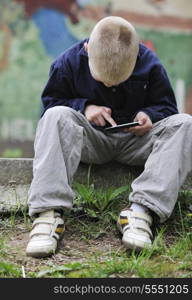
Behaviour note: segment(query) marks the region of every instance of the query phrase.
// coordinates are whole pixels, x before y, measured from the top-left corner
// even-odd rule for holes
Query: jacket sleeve
[[[146,103],[144,108],[140,110],[148,114],[152,121],[154,123],[172,115],[178,113],[178,111],[175,96],[168,77],[166,71],[163,66],[159,63],[153,67],[153,68],[150,74],[148,86],[148,90],[146,99]]]
[[[43,106],[41,116],[42,117],[46,110],[52,107],[61,105],[62,106],[67,106],[83,113],[86,105],[89,102],[87,98],[81,98],[77,97],[74,85],[73,75],[71,71],[69,66],[62,60],[58,58],[51,66],[48,81],[44,89],[41,97]]]

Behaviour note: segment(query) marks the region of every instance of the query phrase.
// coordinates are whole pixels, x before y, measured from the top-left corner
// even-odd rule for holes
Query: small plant
[[[75,186],[76,194],[77,194],[75,202],[77,206],[81,206],[89,217],[96,217],[98,218],[104,214],[109,213],[113,210],[114,207],[118,202],[123,193],[130,191],[130,185],[120,186],[122,187],[116,188],[112,187],[105,190],[101,189],[95,189],[94,185],[93,184],[89,185],[87,185],[76,183]]]
[[[16,188],[14,185],[12,188],[15,199],[15,205],[11,208],[10,213],[10,223],[13,227],[15,225],[15,221],[17,213],[20,211],[21,204],[18,198],[17,191],[16,192]]]

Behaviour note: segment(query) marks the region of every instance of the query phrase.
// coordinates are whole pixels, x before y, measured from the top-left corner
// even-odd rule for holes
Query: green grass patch
[[[21,272],[18,268],[18,267],[8,261],[4,261],[9,259],[9,255],[8,250],[9,250],[7,246],[7,238],[0,238],[0,278],[4,278],[9,277],[14,278],[21,277]]]
[[[138,277],[142,278],[175,277],[192,277],[191,269],[192,271],[191,257],[192,259],[191,249],[192,245],[190,236],[182,239],[179,238],[173,245],[167,246],[163,237],[166,233],[166,229],[164,228],[157,234],[152,249],[145,249],[139,253],[134,251],[127,251],[121,247],[117,251],[113,250],[106,253],[103,253],[99,250],[93,254],[88,256],[84,262],[73,262],[60,266],[44,267],[39,272],[27,274],[31,277],[70,278],[97,278],[120,277]]]
[[[14,265],[8,262],[0,261],[0,277],[3,278],[20,278],[21,276],[21,270],[20,270]]]

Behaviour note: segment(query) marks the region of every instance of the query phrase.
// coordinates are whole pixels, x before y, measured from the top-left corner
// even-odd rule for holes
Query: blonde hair
[[[100,81],[107,82],[113,85],[118,84],[126,80],[132,73],[135,66],[136,61],[139,49],[139,45],[138,38],[137,34],[134,28],[129,22],[122,18],[114,16],[109,16],[111,17],[106,17],[99,21],[95,26],[91,34],[89,39],[88,46],[89,66],[91,71]]]

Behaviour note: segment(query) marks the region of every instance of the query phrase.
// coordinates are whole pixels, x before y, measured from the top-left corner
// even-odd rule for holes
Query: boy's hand
[[[149,132],[153,125],[152,126],[152,122],[149,116],[143,112],[139,112],[136,116],[134,120],[134,122],[137,121],[140,123],[140,126],[133,127],[133,128],[123,130],[134,134],[137,136],[142,136]]]
[[[112,126],[116,126],[117,125],[116,123],[111,116],[112,112],[112,111],[109,107],[93,105],[87,105],[87,106],[84,113],[88,121],[93,123],[97,125],[98,126],[104,126],[106,125],[106,121],[110,123]]]

